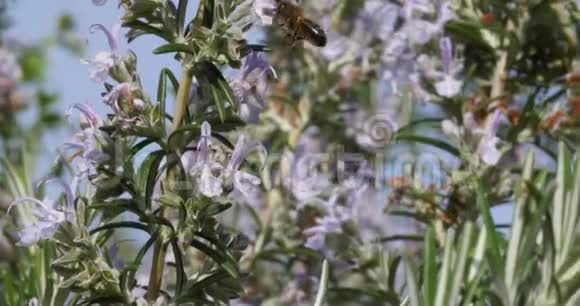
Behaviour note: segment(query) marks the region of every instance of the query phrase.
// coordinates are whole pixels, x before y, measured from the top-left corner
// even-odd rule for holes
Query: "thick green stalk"
[[[165,264],[165,258],[168,244],[164,241],[165,239],[161,234],[158,240],[155,242],[154,251],[151,269],[148,287],[147,295],[146,297],[148,301],[153,302],[158,298],[160,291],[163,277],[163,273]],[[163,210],[161,213],[163,214]]]
[[[155,243],[152,263],[148,287],[147,300],[151,302],[155,301],[158,297],[161,289],[165,264],[165,258],[168,245],[167,237],[161,234],[159,238]],[[178,130],[185,116],[190,92],[192,85],[193,74],[191,69],[184,64],[181,80],[176,98],[175,111],[173,122],[172,131]],[[165,186],[172,189],[174,174],[173,168],[168,169],[165,182]],[[174,154],[168,155],[168,161],[178,157]],[[161,207],[160,212],[161,216],[165,216],[165,209]]]
[[[184,66],[182,73],[181,83],[180,84],[176,99],[175,112],[173,122],[173,131],[177,130],[181,125],[186,113],[189,96],[192,85],[193,77],[193,73],[191,68]]]

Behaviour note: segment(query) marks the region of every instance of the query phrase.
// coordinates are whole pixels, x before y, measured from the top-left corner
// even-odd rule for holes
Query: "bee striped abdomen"
[[[301,25],[302,29],[301,31],[303,35],[305,40],[307,40],[317,47],[324,47],[327,42],[327,38],[325,33],[323,29],[319,25],[308,19],[304,19]]]

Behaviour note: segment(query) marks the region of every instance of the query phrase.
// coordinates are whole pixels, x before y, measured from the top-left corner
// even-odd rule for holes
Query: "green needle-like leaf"
[[[318,291],[314,305],[315,306],[323,306],[326,298],[328,288],[329,276],[329,265],[327,260],[325,259],[323,263],[323,264]]]
[[[177,53],[181,52],[186,53],[193,55],[195,55],[196,54],[194,49],[188,45],[179,43],[171,43],[169,44],[163,45],[153,50],[153,54]]]
[[[408,287],[408,297],[411,306],[421,306],[421,294],[419,284],[417,278],[417,270],[412,258],[406,257],[405,264],[405,269],[406,283]]]
[[[435,236],[433,228],[429,228],[425,237],[425,244],[423,268],[423,279],[424,285],[423,304],[426,306],[431,306],[435,305],[436,289],[437,282],[436,257],[436,251]]]
[[[187,10],[188,0],[180,0],[178,5],[177,22],[176,20],[177,28],[177,33],[180,35],[184,34],[185,18]]]

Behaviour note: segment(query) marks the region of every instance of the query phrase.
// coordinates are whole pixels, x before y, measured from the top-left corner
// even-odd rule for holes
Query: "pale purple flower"
[[[259,195],[259,191],[258,187],[261,183],[260,178],[249,173],[239,170],[243,162],[252,151],[257,151],[259,154],[263,165],[267,154],[265,148],[257,141],[247,143],[244,135],[240,135],[235,146],[232,154],[223,174],[225,180],[233,179],[234,190],[238,191],[243,195],[246,200],[254,199]]]
[[[38,205],[38,209],[34,210],[34,216],[37,220],[30,223],[21,225],[22,227],[18,235],[18,240],[17,245],[27,247],[35,244],[42,240],[51,239],[65,220],[65,215],[63,212],[53,209],[50,205],[33,198],[22,198],[12,203],[13,206],[25,202],[31,202]]]
[[[481,141],[478,146],[477,151],[481,159],[485,164],[490,165],[496,165],[499,161],[502,155],[502,153],[498,148],[501,141],[498,137],[492,136],[490,137],[484,137]]]
[[[100,83],[104,82],[108,76],[109,70],[116,64],[116,60],[112,53],[105,51],[101,51],[96,54],[94,58],[92,59],[83,60],[83,63],[92,65],[93,67],[89,72],[89,78],[95,82]]]
[[[456,18],[457,16],[453,10],[450,1],[446,0],[437,0],[438,6],[437,4],[437,9],[438,17],[436,21],[437,26],[441,29],[443,29],[446,24],[447,23],[452,20]]]
[[[127,82],[123,82],[118,84],[114,86],[110,92],[103,96],[103,102],[111,107],[116,114],[122,113],[122,107],[120,104],[122,99],[130,95],[133,88],[132,88],[131,84]]]
[[[463,81],[456,76],[463,70],[463,64],[461,60],[455,58],[454,55],[453,45],[451,39],[446,37],[440,39],[441,58],[430,57],[423,55],[419,57],[418,62],[425,77],[433,81],[434,81],[435,91],[441,96],[450,98],[458,95],[463,85]]]
[[[319,201],[321,195],[322,195],[329,190],[331,186],[330,177],[318,169],[322,165],[327,161],[327,155],[320,153],[307,153],[301,154],[295,153],[290,155],[290,160],[292,160],[292,167],[288,183],[292,193],[298,201],[300,205],[310,202],[314,202]]]
[[[75,110],[79,111],[80,117],[80,125],[82,129],[90,127],[92,128],[96,128],[100,127],[103,123],[102,119],[100,117],[89,104],[82,104],[78,103],[73,105],[68,108],[65,114],[65,118],[70,121],[72,116],[72,111]]]
[[[325,192],[326,190],[330,188],[329,178],[326,176],[321,174],[314,176],[309,176],[304,180],[295,180],[292,185],[293,187],[292,192],[294,196],[298,201],[299,205],[311,202],[315,202],[319,200],[319,196]]]
[[[318,229],[315,230],[310,232],[307,232],[309,229],[304,234],[308,235],[306,242],[304,243],[304,247],[307,248],[318,251],[323,251],[327,250],[326,239],[326,232],[324,232]]]
[[[25,197],[15,200],[8,208],[7,214],[10,214],[11,209],[17,205],[25,203],[31,203],[36,205],[35,209],[32,211],[34,220],[19,220],[21,229],[18,233],[18,240],[17,245],[24,246],[32,246],[40,241],[52,238],[64,222],[74,220],[73,210],[74,208],[74,193],[70,186],[59,179],[48,179],[43,181],[39,184],[55,181],[63,187],[65,194],[65,200],[66,204],[65,208],[60,210],[56,209],[56,203],[51,201],[41,201],[35,198],[29,197]]]
[[[404,20],[405,23],[400,31],[405,34],[406,40],[407,38],[410,45],[423,45],[430,40],[433,34],[433,25],[429,22],[423,19],[423,16],[432,12],[432,6],[431,1],[419,0],[408,0],[410,1],[405,1],[401,10],[401,16]]]
[[[109,45],[110,51],[101,51],[97,53],[93,59],[82,60],[81,62],[85,64],[89,64],[93,66],[89,73],[89,77],[94,81],[98,83],[104,82],[108,76],[110,69],[116,64],[120,57],[119,52],[119,38],[121,26],[120,24],[114,25],[111,30],[108,29],[101,24],[92,24],[89,29],[92,34],[98,30],[101,31],[106,35]]]
[[[389,40],[395,28],[398,17],[400,13],[400,9],[398,5],[380,0],[367,0],[365,3],[361,13],[356,20],[357,24],[355,26],[360,28],[361,33],[365,33],[368,35],[376,35],[384,41]]]
[[[403,56],[408,50],[408,46],[407,37],[405,33],[397,32],[392,35],[385,48],[382,55],[383,61],[387,64],[395,64],[399,58]]]
[[[385,206],[387,202],[387,191],[373,187],[369,182],[360,182],[347,188],[350,195],[347,199],[347,206],[352,208],[353,220],[357,226],[358,231],[357,235],[364,241],[372,241],[381,236],[384,236],[386,232],[386,225],[389,221],[389,217],[385,212]]]
[[[318,251],[325,252],[329,251],[325,241],[328,234],[338,234],[343,233],[342,227],[344,223],[352,219],[353,217],[352,210],[337,203],[339,195],[338,193],[334,193],[328,201],[324,203],[325,209],[325,216],[316,219],[317,225],[309,228],[304,231],[304,235],[308,236],[305,247],[313,249]]]
[[[410,88],[419,99],[428,97],[427,93],[421,86],[421,70],[425,70],[422,66],[429,64],[429,70],[434,71],[435,66],[432,60],[426,61],[427,56],[421,54],[425,45],[443,33],[445,23],[455,17],[446,1],[437,1],[411,0],[404,2],[400,15],[403,22],[401,28],[392,34],[387,41],[382,56],[384,66],[383,79],[388,82],[393,93],[398,94],[401,87]],[[437,81],[449,81],[439,84],[441,91],[446,94],[445,90],[455,90],[449,85],[457,85],[447,78],[442,78],[446,76],[439,72]],[[437,16],[435,20],[431,20],[433,15]]]
[[[478,145],[477,152],[484,163],[488,165],[496,165],[499,161],[503,154],[503,153],[499,148],[502,140],[496,136],[496,134],[502,119],[502,113],[498,108],[492,116],[491,121],[483,136],[480,141]]]
[[[285,305],[302,306],[313,305],[313,300],[315,295],[314,290],[318,285],[318,278],[309,274],[304,267],[299,267],[297,271],[295,271],[292,280],[288,283],[283,292],[281,298],[282,302],[281,304]]]
[[[313,227],[307,229],[303,232],[308,237],[304,245],[304,247],[323,252],[327,250],[328,248],[326,244],[326,235],[334,233],[342,233],[342,221],[332,216],[325,216],[321,218],[316,218],[317,225]]]
[[[369,32],[365,32],[354,34],[348,37],[334,32],[328,32],[328,44],[321,49],[321,54],[330,62],[333,67],[338,67],[338,73],[340,76],[340,86],[352,86],[353,77],[360,73],[364,74],[373,70],[373,65],[372,58],[376,51],[370,47],[370,43],[373,39]]]
[[[403,5],[402,12],[403,16],[407,19],[412,19],[418,16],[429,14],[432,10],[432,1],[428,0],[406,0]]]
[[[324,152],[326,145],[320,138],[318,128],[314,127],[310,127],[303,133],[298,141],[294,152],[286,152],[282,158],[282,165],[280,175],[283,184],[292,194],[298,201],[298,205],[301,206],[313,202],[320,202],[322,195],[329,191],[332,185],[328,175],[321,172],[319,168],[325,164],[328,160],[328,155],[320,152]]]
[[[263,55],[258,52],[252,52],[245,57],[241,72],[237,78],[232,82],[232,87],[237,98],[240,104],[240,117],[246,121],[254,123],[258,121],[260,112],[266,105],[266,102],[263,96],[267,94],[269,78],[278,78],[274,68],[265,60]]]
[[[37,298],[33,298],[29,301],[28,306],[39,306],[39,302]]]
[[[221,195],[223,191],[222,182],[219,177],[214,175],[213,171],[219,171],[222,169],[220,164],[214,163],[202,167],[202,171],[199,180],[199,184],[198,188],[203,195],[207,197],[216,197]]]
[[[439,95],[446,97],[452,97],[457,95],[461,89],[463,81],[457,79],[456,76],[463,68],[463,64],[459,62],[454,60],[453,51],[453,46],[450,38],[445,37],[440,40],[440,46],[442,54],[443,72],[443,79],[435,84],[435,88]]]
[[[415,45],[421,46],[427,44],[435,35],[440,30],[433,24],[428,21],[420,19],[414,19],[411,21],[406,23],[405,30],[404,32],[410,44]]]
[[[249,173],[240,170],[241,165],[251,151],[258,151],[264,161],[266,153],[264,148],[259,142],[253,142],[247,143],[244,135],[240,135],[228,163],[225,167],[221,164],[215,161],[211,149],[211,125],[207,122],[203,122],[201,130],[202,130],[200,139],[198,143],[194,162],[190,169],[190,175],[197,178],[198,186],[200,192],[207,197],[214,197],[222,195],[223,191],[223,186],[230,183],[234,186],[234,191],[241,193],[246,200],[254,199],[258,192],[257,187],[261,182],[259,178]]]
[[[375,241],[377,237],[383,237],[387,231],[386,224],[390,218],[384,212],[387,195],[385,191],[372,186],[372,180],[375,175],[368,163],[362,162],[355,173],[347,175],[329,191],[330,196],[328,200],[315,202],[310,204],[321,208],[323,212],[322,216],[316,220],[316,225],[306,229],[303,233],[308,237],[304,246],[322,252],[329,258],[333,258],[338,250],[333,250],[327,243],[327,235],[346,235],[343,229],[346,223],[356,226],[357,232],[353,233],[356,237],[355,241]]]
[[[446,0],[432,1],[418,0],[405,1],[402,11],[405,22],[402,30],[407,34],[409,41],[411,45],[423,45],[432,40],[437,35],[443,32],[444,27],[447,22],[456,17]],[[424,17],[435,13],[437,17],[435,21],[428,21]]]
[[[346,55],[347,53],[346,51],[354,44],[351,40],[334,32],[331,32],[326,35],[329,37],[327,45],[321,49],[321,53],[324,57],[330,61],[337,61],[342,56]]]
[[[80,121],[81,131],[77,132],[71,139],[63,144],[63,148],[70,153],[70,160],[79,159],[77,177],[87,175],[92,165],[93,166],[106,161],[112,158],[102,150],[103,144],[107,143],[111,140],[104,132],[99,129],[103,124],[103,122],[96,112],[87,104],[75,104],[68,109],[65,116],[69,121],[73,110],[78,110],[80,114]]]
[[[463,114],[464,125],[460,126],[450,120],[444,120],[442,123],[442,129],[445,134],[453,138],[458,142],[465,141],[468,143],[472,143],[477,146],[475,150],[480,158],[485,164],[494,166],[499,162],[504,153],[500,148],[504,142],[496,135],[501,122],[504,118],[501,110],[497,109],[491,116],[488,126],[485,128],[481,127],[475,120],[470,112]]]
[[[376,179],[372,169],[368,163],[362,163],[356,172],[348,176],[335,186],[331,194],[338,197],[328,203],[335,203],[330,207],[336,211],[333,215],[338,215],[343,224],[346,222],[350,222],[356,226],[357,230],[356,236],[363,241],[372,241],[380,236],[384,236],[385,228],[385,223],[388,222],[388,217],[384,212],[386,200],[386,194],[385,190],[375,188],[372,184],[372,180]],[[331,211],[328,207],[326,211]]]
[[[211,125],[207,122],[203,122],[201,126],[201,136],[197,146],[197,150],[195,162],[190,171],[192,177],[197,178],[198,188],[203,195],[207,197],[215,197],[221,195],[223,191],[222,182],[218,175],[214,175],[215,170],[221,173],[223,169],[222,165],[213,161],[210,145],[211,143]]]
[[[420,85],[420,77],[418,65],[418,56],[414,49],[411,47],[408,36],[404,31],[400,30],[392,34],[392,39],[386,42],[386,45],[381,56],[383,62],[382,73],[382,80],[384,80],[381,85],[385,87],[391,96],[399,96],[403,94],[402,89],[410,88],[415,95],[419,97],[426,96],[425,92]]]
[[[146,287],[147,288],[149,281],[149,274],[144,272],[138,272],[136,275],[135,280],[136,278],[136,284],[131,291],[131,297],[137,300],[137,305],[148,305],[146,301],[142,300],[144,304],[139,304],[139,300],[146,296],[147,291]]]

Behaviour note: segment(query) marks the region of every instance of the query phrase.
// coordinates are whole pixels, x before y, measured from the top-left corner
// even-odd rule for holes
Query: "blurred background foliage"
[[[34,189],[33,182],[47,173],[39,173],[39,162],[46,163],[47,159],[42,157],[48,149],[42,146],[44,136],[62,127],[64,121],[63,115],[55,106],[60,102],[59,94],[46,88],[46,72],[51,66],[47,58],[47,54],[51,48],[60,48],[67,51],[73,56],[77,57],[83,54],[83,43],[75,33],[75,22],[71,15],[62,15],[55,25],[53,33],[41,40],[33,43],[20,41],[16,38],[5,35],[12,22],[10,11],[15,1],[1,0],[0,5],[0,158],[0,290],[3,294],[0,298],[0,305],[23,305],[43,291],[50,279],[45,275],[46,269],[54,258],[54,251],[49,242],[42,248],[23,249],[14,247],[14,229],[8,228],[5,215],[9,204],[17,197],[32,194]],[[56,174],[60,173],[61,169],[54,169]]]

